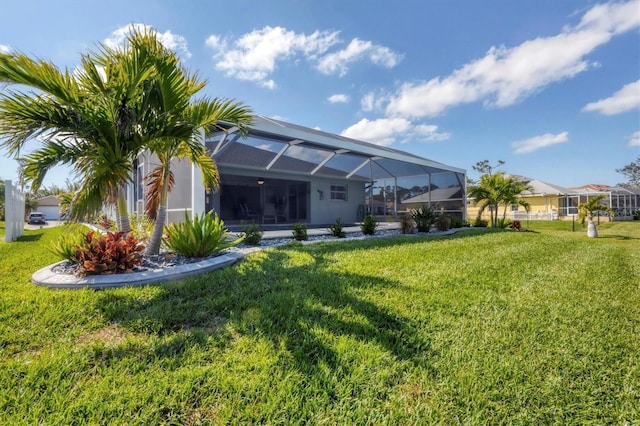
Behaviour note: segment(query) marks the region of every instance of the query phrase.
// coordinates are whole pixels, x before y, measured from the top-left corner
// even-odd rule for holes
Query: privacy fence
[[[13,184],[11,180],[5,180],[5,242],[11,242],[22,236],[24,229],[25,203],[25,194],[17,189]]]

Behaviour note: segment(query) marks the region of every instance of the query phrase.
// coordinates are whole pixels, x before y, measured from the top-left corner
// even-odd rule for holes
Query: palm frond
[[[164,166],[160,165],[155,168],[144,178],[147,191],[145,198],[145,216],[152,221],[156,220],[158,211],[162,198],[162,192],[165,185],[165,177]],[[173,172],[169,170],[167,176],[167,180],[166,184],[168,192],[171,192],[175,184],[175,180]]]

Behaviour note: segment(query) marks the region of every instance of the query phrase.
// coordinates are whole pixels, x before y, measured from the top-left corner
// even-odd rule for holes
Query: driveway
[[[28,224],[25,220],[25,224],[24,229],[35,230],[33,229],[47,228],[60,225],[64,223],[64,221],[52,220],[47,220],[45,224],[44,225],[40,224]]]

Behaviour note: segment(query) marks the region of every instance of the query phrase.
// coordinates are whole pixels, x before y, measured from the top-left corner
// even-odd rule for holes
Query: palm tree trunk
[[[497,227],[498,217],[499,208],[499,204],[495,204],[493,207],[491,214],[492,229]]]
[[[122,190],[118,191],[117,204],[117,212],[119,216],[118,225],[120,231],[127,233],[131,232],[131,230],[128,215],[128,211],[126,201],[124,194]]]
[[[163,172],[164,176],[163,176],[160,200],[153,233],[147,246],[145,251],[145,255],[156,255],[159,253],[164,229],[167,219],[168,186],[169,168],[169,164],[166,164]]]

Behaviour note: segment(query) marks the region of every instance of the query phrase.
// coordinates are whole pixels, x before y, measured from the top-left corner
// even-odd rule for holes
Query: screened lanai
[[[606,187],[602,186],[596,190],[587,187],[575,188],[571,189],[561,201],[560,208],[561,214],[566,215],[574,215],[578,214],[578,205],[587,202],[595,196],[604,195],[605,197],[600,203],[612,209],[614,213],[614,220],[623,220],[632,218],[635,212],[640,210],[640,191],[629,188],[617,187]]]
[[[221,190],[207,199],[207,208],[217,210],[226,221],[254,220],[263,223],[290,223],[302,221],[313,224],[333,223],[338,217],[347,222],[360,221],[367,212],[382,217],[395,218],[408,208],[420,205],[428,205],[449,214],[465,218],[465,170],[447,165],[408,153],[281,121],[256,115],[248,133],[243,137],[233,125],[223,125],[224,130],[207,135],[206,146],[217,164],[221,174]]]

